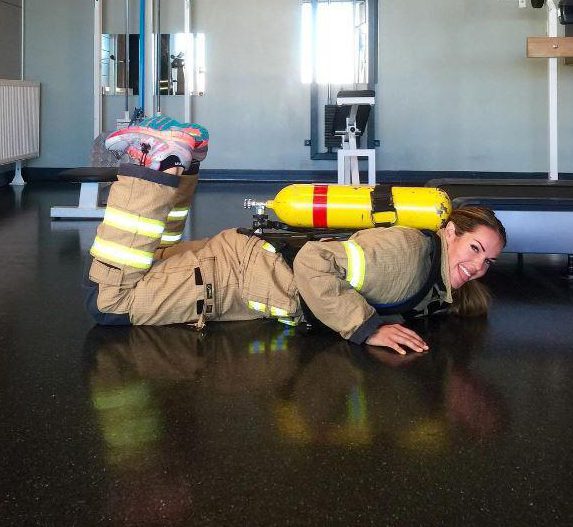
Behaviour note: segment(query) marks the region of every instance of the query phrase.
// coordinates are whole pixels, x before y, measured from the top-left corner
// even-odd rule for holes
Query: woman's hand
[[[403,355],[407,353],[403,346],[404,346],[416,352],[423,352],[429,349],[428,345],[420,337],[417,333],[399,324],[389,324],[378,327],[380,328],[366,340],[366,344],[376,346],[383,346],[388,347]]]

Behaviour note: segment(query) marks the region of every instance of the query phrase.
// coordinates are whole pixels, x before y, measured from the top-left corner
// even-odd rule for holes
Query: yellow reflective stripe
[[[249,344],[249,354],[257,354],[262,353],[265,351],[264,347],[264,343],[261,341],[253,341],[253,342]]]
[[[290,318],[277,318],[278,322],[291,326],[295,326],[299,324],[294,320]]]
[[[248,307],[256,311],[262,312],[266,312],[266,305],[263,303],[258,302],[254,301],[248,301]]]
[[[276,249],[273,245],[268,242],[264,242],[262,246],[263,249],[269,252],[276,253]]]
[[[138,215],[122,211],[111,207],[107,207],[104,217],[103,223],[125,231],[143,235],[155,239],[160,238],[165,228],[165,223],[161,221],[138,216]]]
[[[169,232],[165,231],[161,237],[161,243],[168,243],[173,244],[181,240],[182,236],[182,232]]]
[[[348,266],[346,279],[355,290],[360,291],[363,285],[365,276],[365,258],[363,250],[354,240],[348,240],[342,242],[346,252],[348,262]]]
[[[279,321],[289,325],[288,319],[289,321],[288,311],[284,309],[271,306],[269,309],[270,315],[276,317],[280,317]],[[267,305],[263,303],[255,301],[248,301],[248,307],[256,311],[267,313]]]
[[[153,253],[151,252],[129,248],[116,243],[104,240],[99,237],[96,237],[90,252],[95,258],[102,257],[115,263],[127,265],[140,269],[149,269],[153,261]]]
[[[288,316],[288,312],[287,310],[275,307],[271,307],[270,310],[270,312],[272,316],[281,317]]]
[[[188,207],[184,208],[175,208],[170,211],[167,217],[167,221],[171,221],[185,219],[189,211]]]

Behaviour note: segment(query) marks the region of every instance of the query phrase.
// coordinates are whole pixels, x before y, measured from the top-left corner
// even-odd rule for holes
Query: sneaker
[[[193,160],[201,161],[206,157],[208,148],[208,131],[198,124],[182,123],[165,116],[157,116],[141,120],[135,124],[111,133],[106,140],[105,144],[107,149],[117,154],[126,154],[140,165],[159,170],[162,161],[171,156],[177,157],[180,161],[180,165],[187,170]]]

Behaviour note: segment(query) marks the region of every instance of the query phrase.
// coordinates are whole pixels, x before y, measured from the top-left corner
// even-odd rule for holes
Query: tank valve
[[[255,209],[255,214],[259,215],[263,215],[265,214],[266,206],[266,202],[262,202],[254,201],[256,200],[250,198],[246,198],[245,200],[244,198],[244,208],[247,209]]]
[[[269,220],[269,216],[266,212],[267,207],[273,209],[270,201],[260,202],[250,198],[246,198],[244,201],[244,209],[253,209],[256,211],[253,215],[253,223],[252,228],[255,233],[262,233],[263,229],[280,229],[285,230],[290,227],[285,223],[278,221]]]

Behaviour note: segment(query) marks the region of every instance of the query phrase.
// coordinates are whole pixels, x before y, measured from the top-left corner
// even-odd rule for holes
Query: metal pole
[[[94,0],[94,37],[93,41],[94,51],[93,77],[94,75],[93,87],[94,109],[93,132],[94,138],[98,137],[102,130],[102,117],[101,72],[101,46],[102,24],[102,4],[100,0]]]
[[[129,79],[130,67],[129,69],[130,49],[130,41],[129,18],[129,0],[125,0],[126,29],[125,34],[125,54],[124,58],[125,62],[124,66],[125,84],[125,115],[124,117],[127,121],[129,118],[129,88],[130,84]]]
[[[155,70],[156,74],[155,83],[155,114],[161,114],[161,64],[162,60],[161,49],[161,17],[160,19],[161,0],[155,0],[154,5],[154,15],[155,13],[154,21],[156,30],[155,31],[155,56],[156,66]]]
[[[145,64],[145,43],[146,23],[145,19],[146,13],[146,0],[140,0],[139,49],[139,106],[145,116],[145,81],[146,77]]]
[[[185,73],[185,84],[184,107],[184,122],[192,122],[192,91],[195,80],[195,72],[196,68],[194,52],[195,50],[192,44],[192,37],[191,0],[185,0],[184,7],[184,29],[186,37],[186,49],[184,57],[186,70]]]
[[[311,52],[312,78],[310,88],[310,96],[311,100],[310,105],[310,142],[311,160],[319,155],[319,115],[318,107],[319,103],[319,88],[317,76],[317,39],[318,24],[317,20],[318,14],[318,0],[311,0]]]
[[[144,100],[145,114],[148,116],[154,116],[154,89],[155,85],[153,72],[154,70],[153,21],[153,12],[154,0],[144,0],[145,4],[145,25],[144,29],[145,51],[145,58],[144,56],[146,76],[145,77],[145,102]]]
[[[557,57],[552,57],[548,59],[548,90],[549,122],[549,180],[557,180],[559,176],[558,167],[558,69]],[[547,5],[547,12],[548,16],[547,23],[547,35],[550,37],[558,37],[558,14],[557,7],[554,0],[548,0]]]
[[[21,59],[20,65],[21,67],[21,75],[20,73],[21,80],[24,80],[24,72],[25,74],[24,65],[24,61],[25,57],[24,53],[25,45],[25,0],[22,0],[21,13],[21,51],[20,49]]]

